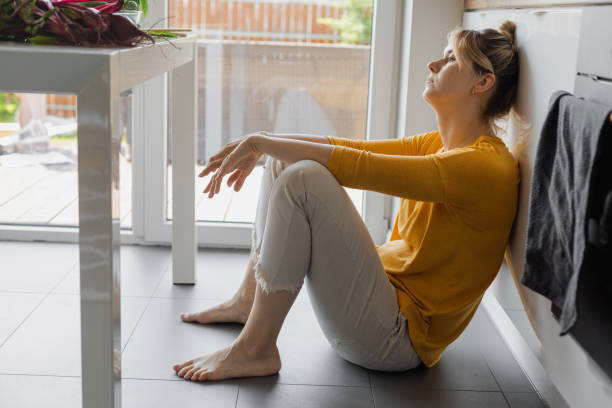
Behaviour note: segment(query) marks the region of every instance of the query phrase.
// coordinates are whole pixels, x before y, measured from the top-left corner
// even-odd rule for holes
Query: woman
[[[225,349],[173,366],[178,375],[187,380],[197,381],[277,374],[282,362],[275,342],[283,322],[305,279],[314,312],[331,346],[346,360],[374,370],[401,371],[423,364],[430,368],[438,362],[444,349],[461,334],[472,317],[484,293],[497,274],[516,211],[519,176],[517,162],[496,134],[495,120],[508,114],[516,98],[518,75],[518,55],[514,40],[515,23],[506,21],[496,30],[471,31],[457,29],[451,32],[443,57],[428,64],[429,73],[423,96],[436,113],[439,130],[406,138],[370,141],[358,141],[331,137],[272,135],[260,132],[228,145],[212,158],[200,176],[216,170],[204,192],[211,198],[220,191],[223,175],[233,172],[227,181],[238,191],[262,154],[268,154],[253,233],[253,245],[243,284],[232,299],[216,307],[194,314],[180,314],[185,323],[238,322],[246,324],[237,339]],[[375,246],[364,223],[342,186],[371,190],[403,198],[389,242]]]

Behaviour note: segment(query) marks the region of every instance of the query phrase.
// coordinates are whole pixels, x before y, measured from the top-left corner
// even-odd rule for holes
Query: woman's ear
[[[496,79],[494,74],[489,72],[490,73],[485,73],[480,76],[474,86],[473,90],[473,94],[477,94],[486,92],[494,86]]]

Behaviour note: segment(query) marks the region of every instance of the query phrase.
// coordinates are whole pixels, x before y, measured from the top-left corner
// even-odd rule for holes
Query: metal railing
[[[169,27],[193,29],[202,39],[235,40],[258,42],[273,41],[271,42],[334,44],[340,43],[341,38],[338,32],[326,25],[317,23],[317,18],[341,18],[343,10],[332,5],[340,3],[340,0],[169,0]],[[76,95],[47,95],[48,113],[62,117],[76,117]]]

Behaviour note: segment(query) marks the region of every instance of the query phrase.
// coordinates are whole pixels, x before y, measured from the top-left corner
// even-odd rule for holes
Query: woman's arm
[[[266,136],[280,139],[297,140],[315,143],[330,144],[328,139],[326,136],[307,134],[282,134],[278,133],[262,132]]]
[[[302,160],[314,160],[320,163],[327,168],[329,163],[332,151],[335,147],[326,143],[305,141],[296,137],[291,138],[266,136],[260,135],[253,135],[248,138],[252,140],[252,145],[259,153],[267,154],[286,163],[290,164]]]

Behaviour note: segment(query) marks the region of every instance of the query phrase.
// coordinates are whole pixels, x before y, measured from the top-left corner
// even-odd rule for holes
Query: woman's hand
[[[203,177],[212,171],[218,170],[213,176],[203,193],[209,192],[209,198],[211,198],[220,191],[222,180],[226,174],[233,173],[228,179],[227,185],[230,186],[234,182],[234,190],[239,191],[248,175],[251,173],[262,153],[256,150],[251,136],[264,135],[264,131],[248,135],[243,139],[228,143],[220,152],[210,158],[209,162],[199,175],[199,177]]]

